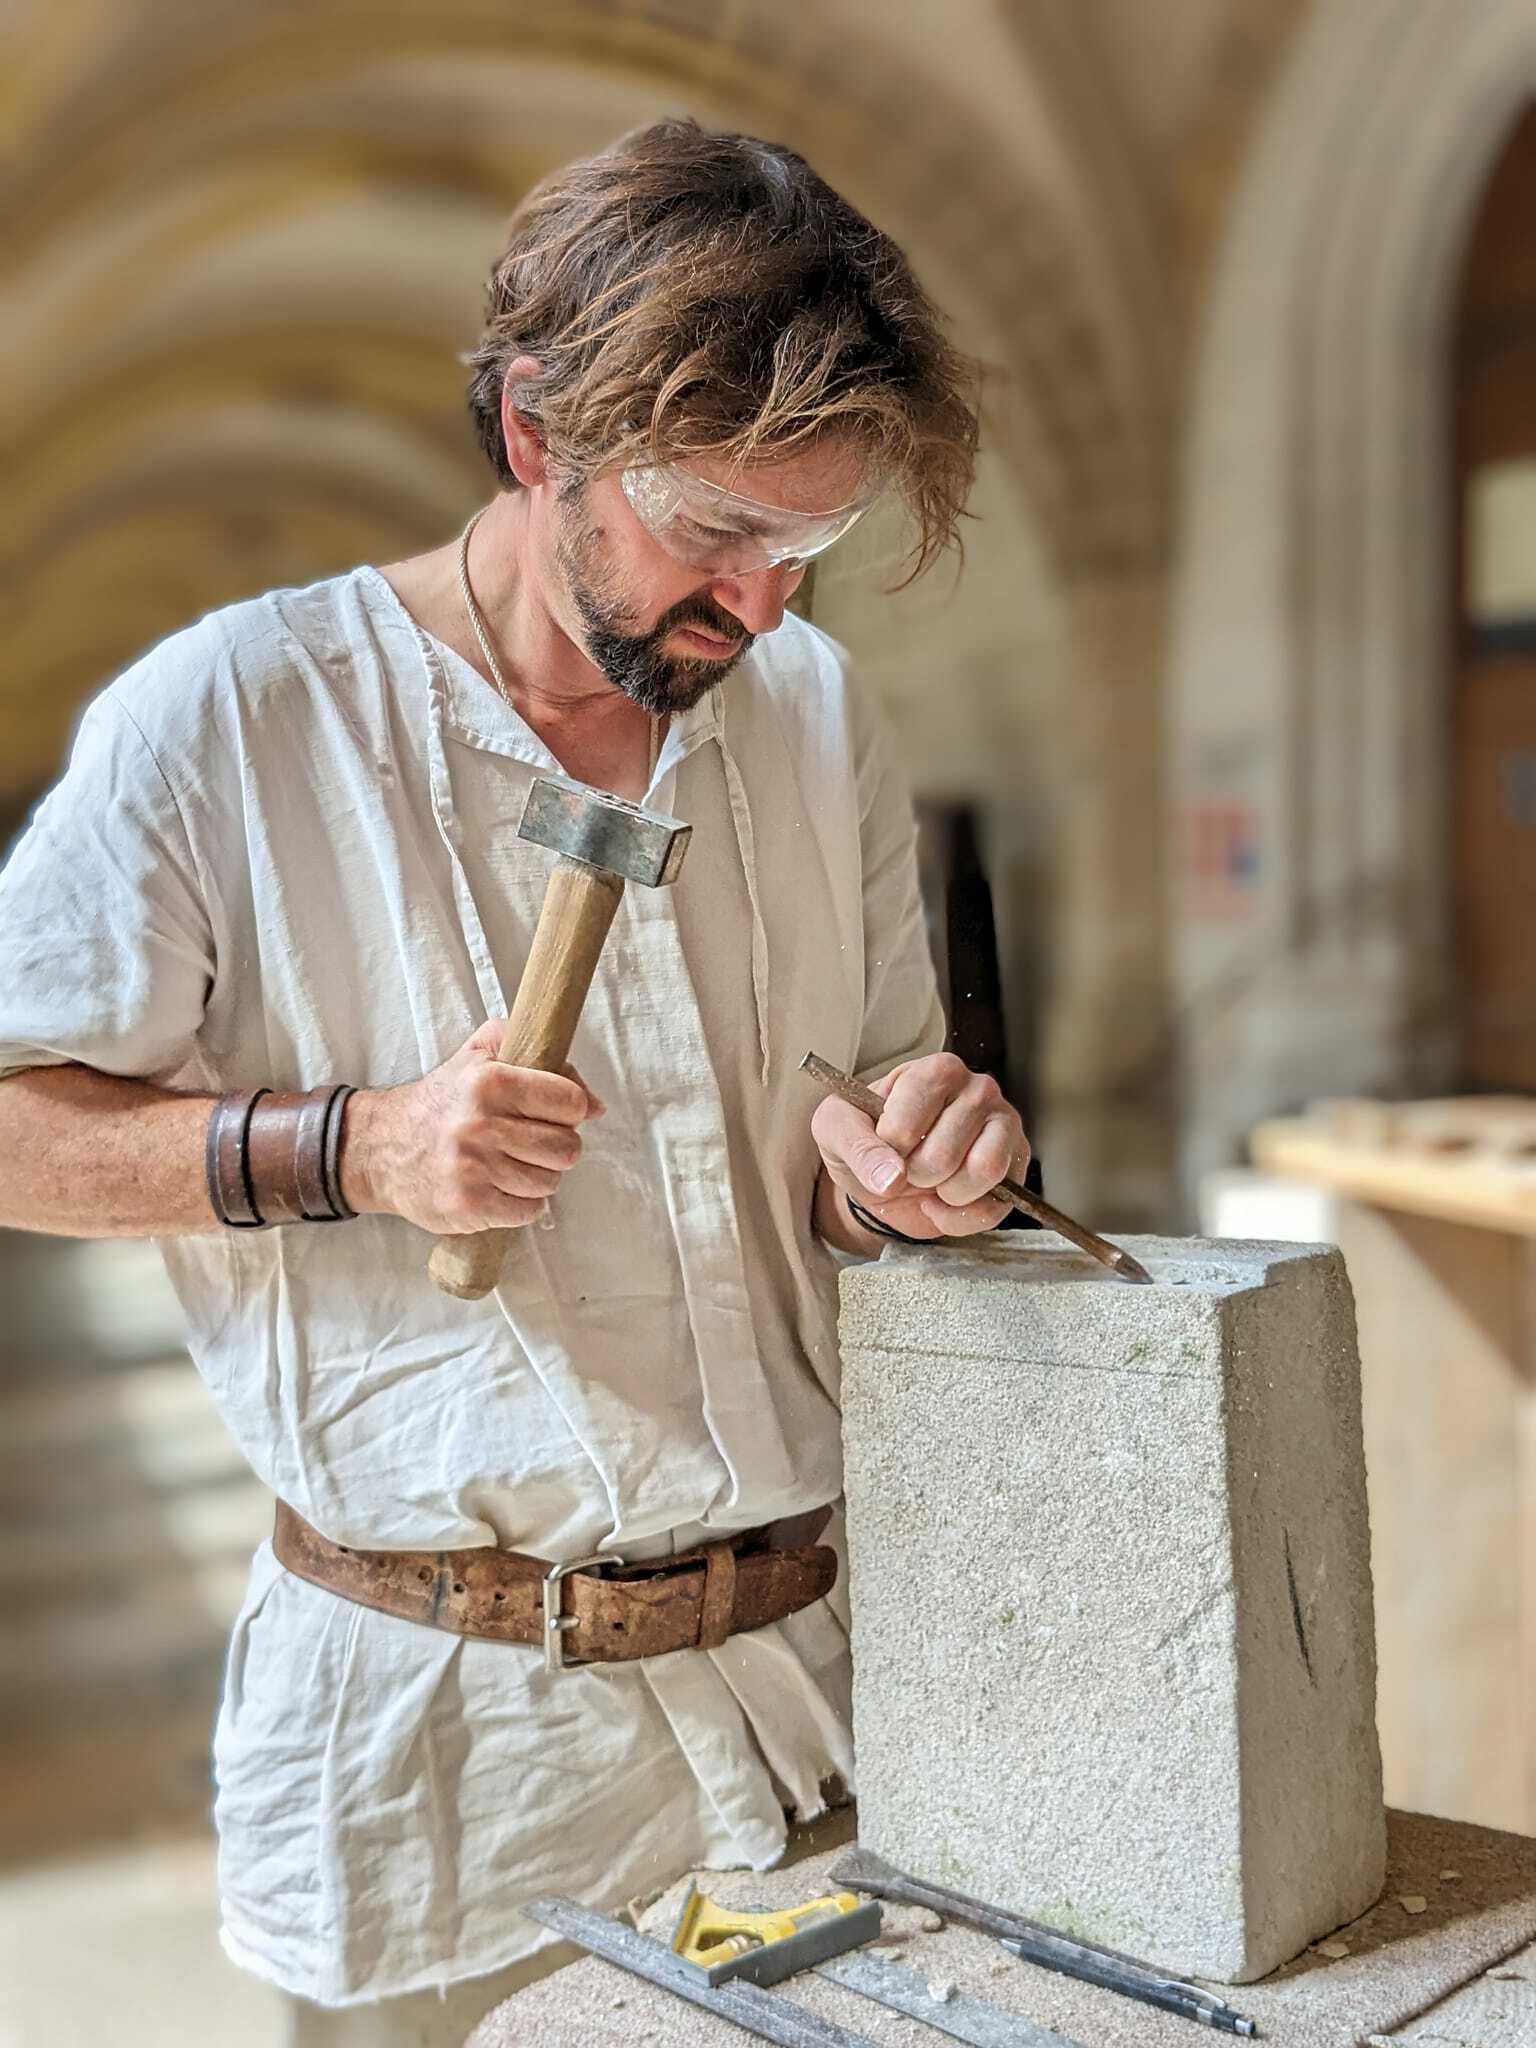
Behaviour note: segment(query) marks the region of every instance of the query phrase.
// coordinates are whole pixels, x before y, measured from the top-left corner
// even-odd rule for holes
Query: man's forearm
[[[813,1220],[817,1233],[826,1243],[843,1252],[866,1258],[876,1257],[887,1240],[857,1224],[848,1211],[844,1197],[824,1167],[819,1170],[813,1200]]]
[[[0,1079],[0,1226],[81,1238],[134,1237],[211,1232],[218,1229],[206,1189],[204,1143],[214,1097],[171,1093],[140,1081],[105,1075],[77,1064],[32,1069]]]
[[[220,1229],[207,1193],[204,1157],[208,1119],[217,1097],[180,1094],[74,1064],[33,1069],[0,1080],[0,1226],[80,1238],[139,1237],[207,1233]],[[855,1223],[824,1167],[818,1174],[813,1203],[813,1223],[824,1241],[853,1256],[876,1257],[885,1240]],[[344,1178],[355,1205],[362,1206],[363,1194],[344,1159]]]

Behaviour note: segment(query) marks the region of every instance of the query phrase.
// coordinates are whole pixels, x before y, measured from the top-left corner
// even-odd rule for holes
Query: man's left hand
[[[953,1054],[938,1053],[907,1062],[871,1086],[885,1104],[877,1122],[834,1095],[821,1101],[810,1125],[832,1184],[894,1230],[923,1241],[977,1234],[994,1229],[1009,1209],[1006,1202],[989,1198],[988,1191],[1005,1177],[1022,1180],[1031,1156],[1020,1118],[991,1077],[971,1071]]]

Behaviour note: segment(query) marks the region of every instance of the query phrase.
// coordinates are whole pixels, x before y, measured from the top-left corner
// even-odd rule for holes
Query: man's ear
[[[501,421],[508,462],[520,484],[530,487],[549,481],[548,455],[543,440],[536,427],[516,408],[517,387],[525,380],[540,373],[541,365],[532,357],[520,356],[509,363],[502,386]]]

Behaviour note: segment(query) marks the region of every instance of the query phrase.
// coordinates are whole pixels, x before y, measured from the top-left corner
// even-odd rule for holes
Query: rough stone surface
[[[1129,1287],[1056,1239],[1013,1235],[965,1250],[889,1251],[842,1274],[845,1434],[860,1826],[863,1845],[905,1869],[1176,1970],[1232,1983],[1258,1978],[1373,1904],[1384,1882],[1385,1836],[1374,1710],[1373,1622],[1353,1305],[1340,1256],[1323,1247],[1147,1238],[1126,1240],[1158,1284]]]
[[[1531,2034],[1447,2024],[1464,1995],[1483,2021],[1491,2010],[1517,2015],[1532,1990],[1529,1945],[1536,1935],[1536,1840],[1419,1815],[1391,1813],[1388,1894],[1345,1931],[1350,1955],[1336,1961],[1311,1948],[1267,1980],[1223,1995],[1255,2021],[1268,2048],[1357,2048],[1372,2037],[1466,2048],[1528,2048]],[[1187,2020],[1008,1957],[993,1941],[953,1921],[931,1932],[903,1908],[886,1908],[885,1950],[925,1978],[953,1979],[960,1993],[992,2002],[1085,2048],[1195,2048],[1232,2038],[1194,2028]],[[480,2025],[465,2048],[724,2048],[743,2048],[748,2037],[725,2021],[596,1959],[587,1959],[510,1998]],[[811,1973],[774,1988],[786,2000],[888,2048],[940,2048],[934,2032]],[[726,1907],[788,1907],[833,1888],[833,1873],[846,1851],[839,1845],[772,1872],[696,1873],[706,1890]],[[663,1939],[676,1919],[677,1888],[643,1917],[646,1931]],[[1427,1915],[1410,1921],[1395,1902],[1400,1891],[1427,1895]],[[1455,1882],[1438,1877],[1447,1865],[1463,1873]]]

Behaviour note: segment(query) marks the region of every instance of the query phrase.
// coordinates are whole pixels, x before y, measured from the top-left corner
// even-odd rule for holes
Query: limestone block
[[[965,1249],[887,1252],[841,1274],[845,1444],[861,1843],[904,1869],[1178,1971],[1239,1983],[1261,1976],[1373,1903],[1384,1880],[1385,1834],[1374,1710],[1373,1619],[1353,1302],[1340,1256],[1326,1247],[1141,1237],[1124,1239],[1158,1284],[1127,1286],[1055,1238],[1012,1234]]]

